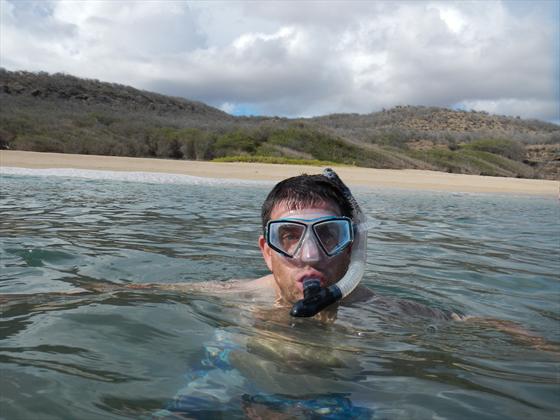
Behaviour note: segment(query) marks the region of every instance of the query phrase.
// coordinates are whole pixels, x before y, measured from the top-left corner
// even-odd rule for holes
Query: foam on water
[[[203,185],[251,186],[267,186],[274,184],[270,181],[263,181],[232,179],[210,178],[179,174],[152,172],[133,172],[101,170],[89,170],[85,169],[63,168],[33,169],[14,167],[2,167],[0,170],[0,175],[36,176],[45,177],[49,176],[70,177],[98,180],[109,180],[158,184],[180,184]]]

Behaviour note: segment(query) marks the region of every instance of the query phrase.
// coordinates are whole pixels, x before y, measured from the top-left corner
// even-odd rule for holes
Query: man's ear
[[[270,271],[272,272],[272,254],[273,250],[270,248],[263,235],[260,235],[259,240],[259,247],[260,249],[266,264]]]

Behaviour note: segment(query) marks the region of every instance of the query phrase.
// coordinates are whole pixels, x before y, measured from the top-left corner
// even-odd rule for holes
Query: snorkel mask
[[[313,219],[285,218],[269,221],[267,224],[265,233],[268,245],[277,252],[289,258],[301,258],[306,254],[306,259],[313,258],[312,252],[316,255],[319,247],[328,257],[335,256],[352,243],[353,237],[352,220],[346,217],[327,216]],[[306,249],[314,246],[310,244],[310,240],[315,242],[314,251]]]
[[[341,252],[352,243],[352,250],[351,259],[346,274],[334,285],[327,287],[322,287],[319,279],[310,278],[303,282],[304,298],[295,303],[290,313],[293,317],[311,317],[315,315],[326,307],[349,295],[361,281],[365,269],[366,257],[367,227],[366,218],[347,186],[340,179],[332,169],[328,168],[324,170],[323,175],[337,184],[352,207],[352,219],[345,217],[328,216],[310,220],[293,218],[287,218],[271,221],[267,224],[265,235],[269,246],[277,252],[287,257],[292,258],[301,256],[308,243],[313,240],[327,256],[331,257]]]

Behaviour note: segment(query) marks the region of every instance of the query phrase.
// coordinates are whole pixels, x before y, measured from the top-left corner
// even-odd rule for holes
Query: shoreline
[[[65,168],[107,171],[144,172],[187,175],[208,178],[268,181],[277,182],[288,177],[306,173],[321,173],[322,167],[318,166],[255,163],[195,161],[88,155],[16,151],[0,150],[0,167],[14,167],[32,169],[54,169]],[[335,166],[336,171],[345,182],[351,186],[358,186],[437,191],[516,194],[559,197],[560,181],[467,175],[414,169],[379,169],[345,166]]]

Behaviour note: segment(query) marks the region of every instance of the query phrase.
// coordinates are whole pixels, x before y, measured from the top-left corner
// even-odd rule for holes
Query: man
[[[352,206],[337,184],[323,175],[300,175],[280,182],[271,191],[263,204],[261,213],[263,233],[259,238],[259,246],[265,262],[272,274],[262,277],[247,285],[274,290],[277,305],[290,305],[303,298],[304,282],[309,279],[318,279],[321,287],[328,287],[339,281],[346,272],[349,264],[352,250]],[[351,299],[364,298],[372,294],[368,289],[361,287],[352,293]]]

